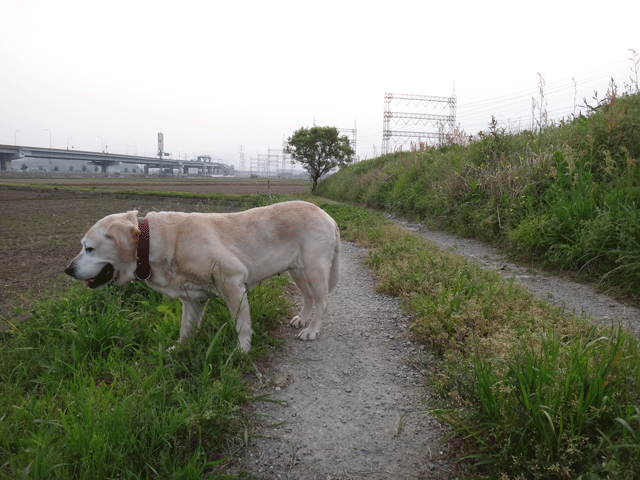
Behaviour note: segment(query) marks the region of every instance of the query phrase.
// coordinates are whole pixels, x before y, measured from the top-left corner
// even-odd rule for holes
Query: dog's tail
[[[330,271],[329,284],[329,292],[333,291],[338,282],[340,276],[341,256],[341,245],[340,234],[339,229],[337,225],[334,220],[335,230],[335,238],[334,253],[333,257]]]

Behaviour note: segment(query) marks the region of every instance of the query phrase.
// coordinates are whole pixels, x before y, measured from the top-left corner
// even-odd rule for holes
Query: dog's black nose
[[[73,267],[74,266],[68,266],[64,271],[66,274],[72,277],[75,277],[75,271]]]

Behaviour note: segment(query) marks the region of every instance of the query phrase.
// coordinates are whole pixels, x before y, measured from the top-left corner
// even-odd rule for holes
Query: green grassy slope
[[[611,94],[588,113],[538,131],[507,132],[494,122],[467,145],[451,145],[391,154],[352,165],[325,179],[318,186],[318,194],[333,199],[391,211],[425,221],[436,227],[497,244],[521,258],[534,259],[547,267],[573,271],[612,287],[636,302],[640,303],[640,93],[618,97]]]

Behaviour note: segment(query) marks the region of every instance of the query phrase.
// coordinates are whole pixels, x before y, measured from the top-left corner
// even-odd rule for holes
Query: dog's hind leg
[[[295,328],[304,327],[308,324],[313,312],[314,298],[305,276],[297,270],[292,270],[288,272],[301,292],[303,297],[303,307],[299,314],[294,316],[290,322],[290,325]]]
[[[207,300],[181,299],[182,305],[182,316],[180,334],[179,340],[182,341],[195,331],[200,324]]]
[[[310,323],[298,336],[301,340],[315,340],[318,335],[322,322],[323,317],[327,309],[328,301],[328,273],[321,268],[309,269],[305,270],[305,278],[314,302],[314,307],[313,317]],[[307,302],[305,300],[305,307]]]

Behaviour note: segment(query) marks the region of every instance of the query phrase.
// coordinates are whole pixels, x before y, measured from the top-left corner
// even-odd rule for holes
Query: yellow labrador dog
[[[238,213],[218,214],[167,212],[151,212],[143,219],[139,219],[136,211],[109,215],[98,221],[82,238],[82,249],[65,270],[68,275],[85,282],[91,288],[99,288],[113,281],[118,286],[137,279],[144,280],[152,288],[171,297],[180,299],[183,306],[180,340],[184,339],[199,326],[209,296],[219,296],[226,301],[231,314],[235,317],[240,346],[245,352],[250,350],[252,331],[247,291],[272,276],[288,272],[303,294],[303,309],[290,322],[293,327],[307,327],[297,336],[303,340],[313,340],[317,337],[327,306],[327,297],[339,280],[341,244],[339,230],[334,220],[320,208],[308,202],[291,201],[253,209]]]

